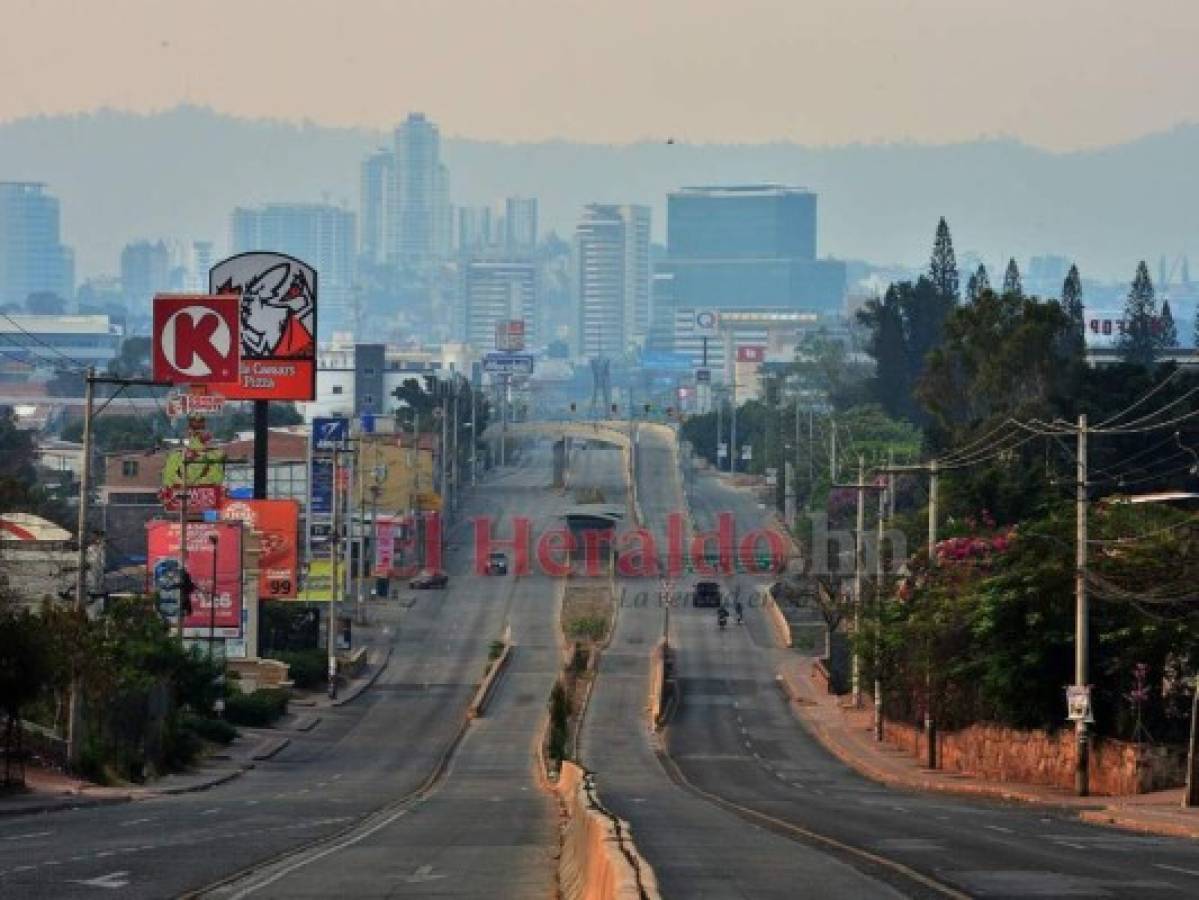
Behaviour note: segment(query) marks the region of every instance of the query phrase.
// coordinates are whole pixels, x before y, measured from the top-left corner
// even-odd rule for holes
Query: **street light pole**
[[[1087,574],[1088,503],[1087,488],[1087,415],[1080,414],[1078,420],[1076,511],[1076,587],[1075,684],[1081,691],[1088,688],[1089,615],[1086,580]],[[1076,756],[1075,787],[1078,796],[1087,796],[1089,792],[1089,754],[1088,721],[1090,711],[1089,702],[1085,713],[1076,719]]]
[[[211,533],[208,538],[212,551],[212,576],[209,593],[209,626],[208,659],[211,664],[214,655],[215,633],[215,615],[217,599],[218,575],[218,551],[219,539],[217,533]]]

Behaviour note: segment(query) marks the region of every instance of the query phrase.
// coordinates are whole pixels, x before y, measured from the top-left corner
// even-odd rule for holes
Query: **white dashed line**
[[[1083,846],[1076,843],[1065,841],[1060,840],[1055,842],[1062,846],[1066,846],[1081,851],[1085,851],[1087,848]]]
[[[1000,826],[987,824],[982,827],[994,831],[1005,834],[1009,834],[1013,833],[1012,829]]]
[[[1154,864],[1157,868],[1169,871],[1186,874],[1199,877],[1199,870],[1191,869],[1164,864]]]
[[[9,841],[13,841],[29,839],[33,839],[41,837],[51,836],[54,832],[50,831],[43,831],[14,835],[5,837],[4,840]]]
[[[220,812],[220,808],[210,808],[199,813],[199,815],[206,816],[215,814]]]

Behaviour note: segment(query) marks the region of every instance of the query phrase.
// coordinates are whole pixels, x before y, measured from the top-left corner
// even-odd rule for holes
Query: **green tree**
[[[39,315],[63,315],[66,310],[66,301],[55,293],[46,291],[40,291],[29,294],[25,302],[26,309],[30,314]]]
[[[1006,295],[1011,294],[1018,296],[1022,296],[1023,292],[1021,275],[1017,264],[1014,258],[1010,258],[1005,271],[1002,293]]]
[[[981,294],[991,289],[989,278],[985,265],[980,263],[976,271],[970,276],[967,286],[967,299],[972,302],[976,301]]]
[[[889,415],[917,422],[924,420],[924,412],[914,399],[914,388],[925,369],[925,359],[929,352],[941,342],[945,320],[955,305],[954,299],[938,291],[928,278],[922,277],[915,283],[901,282],[891,285],[882,300],[872,300],[858,314],[859,322],[869,330],[866,350],[876,363],[876,374],[870,386],[873,396]]]
[[[1157,306],[1153,286],[1146,263],[1143,259],[1138,265],[1125,302],[1123,328],[1118,344],[1122,359],[1131,364],[1149,368],[1154,364],[1159,346],[1157,331]]]
[[[951,298],[956,302],[959,297],[959,274],[951,234],[945,218],[941,217],[937,226],[929,269],[929,279],[935,288],[942,296]]]
[[[1070,324],[1068,339],[1068,347],[1080,353],[1085,349],[1085,323],[1081,281],[1077,265],[1072,265],[1063,284],[1061,294],[1061,307]]]
[[[1173,349],[1178,347],[1179,343],[1177,329],[1168,300],[1163,300],[1157,331],[1157,341],[1160,349]]]

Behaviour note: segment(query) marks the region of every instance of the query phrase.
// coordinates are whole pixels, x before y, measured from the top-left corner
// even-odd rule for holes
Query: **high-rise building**
[[[490,207],[459,207],[456,211],[458,219],[458,252],[464,256],[472,256],[480,254],[493,243],[492,211]]]
[[[192,245],[192,289],[199,293],[208,293],[208,274],[214,263],[214,256],[213,243],[209,241],[194,241]]]
[[[259,209],[235,208],[231,220],[231,245],[234,253],[258,251],[279,252],[296,257],[316,269],[318,276],[318,328],[321,335],[352,327],[351,300],[355,246],[355,215],[351,212],[328,204],[270,204]]]
[[[360,256],[368,263],[375,264],[383,262],[388,256],[388,221],[390,197],[394,188],[395,176],[395,154],[384,147],[369,155],[362,163],[360,172],[359,245]]]
[[[588,358],[621,356],[634,345],[643,342],[649,326],[650,300],[650,208],[638,205],[589,204],[575,230],[575,285],[579,312],[578,345],[580,354]]]
[[[124,246],[120,258],[120,278],[126,303],[133,309],[147,309],[155,294],[171,289],[171,266],[170,253],[166,244],[160,240],[156,242],[142,241]]]
[[[538,203],[536,197],[507,197],[505,205],[504,231],[506,249],[509,254],[521,254],[532,253],[536,246],[538,237]]]
[[[525,322],[526,344],[533,345],[538,339],[538,325],[540,314],[539,282],[536,264],[527,261],[479,259],[465,262],[462,267],[463,325],[462,338],[480,352],[494,349],[495,325],[502,320],[521,319]]]
[[[440,138],[438,128],[421,113],[412,113],[394,132],[394,185],[389,201],[389,214],[388,262],[418,267],[447,258],[451,246],[452,216],[449,200],[449,173],[440,160]]]
[[[655,323],[677,322],[672,348],[658,347],[692,355],[699,366],[702,337],[693,330],[696,312],[729,310],[747,313],[806,313],[841,315],[846,291],[846,272],[844,262],[817,259],[817,195],[807,189],[773,184],[687,187],[668,195],[667,256],[655,266],[655,273],[669,276],[672,313],[665,309],[655,310]],[[709,357],[709,365],[720,364]]]
[[[11,304],[22,306],[32,293],[51,293],[70,301],[74,292],[74,263],[72,251],[61,243],[59,200],[46,192],[45,184],[33,182],[0,182],[0,305]]]

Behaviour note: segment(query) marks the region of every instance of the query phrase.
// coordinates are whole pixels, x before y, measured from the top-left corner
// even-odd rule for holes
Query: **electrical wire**
[[[52,345],[42,340],[21,326],[12,316],[7,313],[0,311],[0,315],[23,334],[68,362],[82,370],[86,370],[88,366],[73,358],[67,355]]]
[[[1153,397],[1167,385],[1182,373],[1183,369],[1179,366],[1165,379],[1155,386],[1148,392],[1123,410],[1110,417],[1103,422],[1099,423],[1096,427],[1101,428],[1106,427],[1130,412],[1134,410]]]

